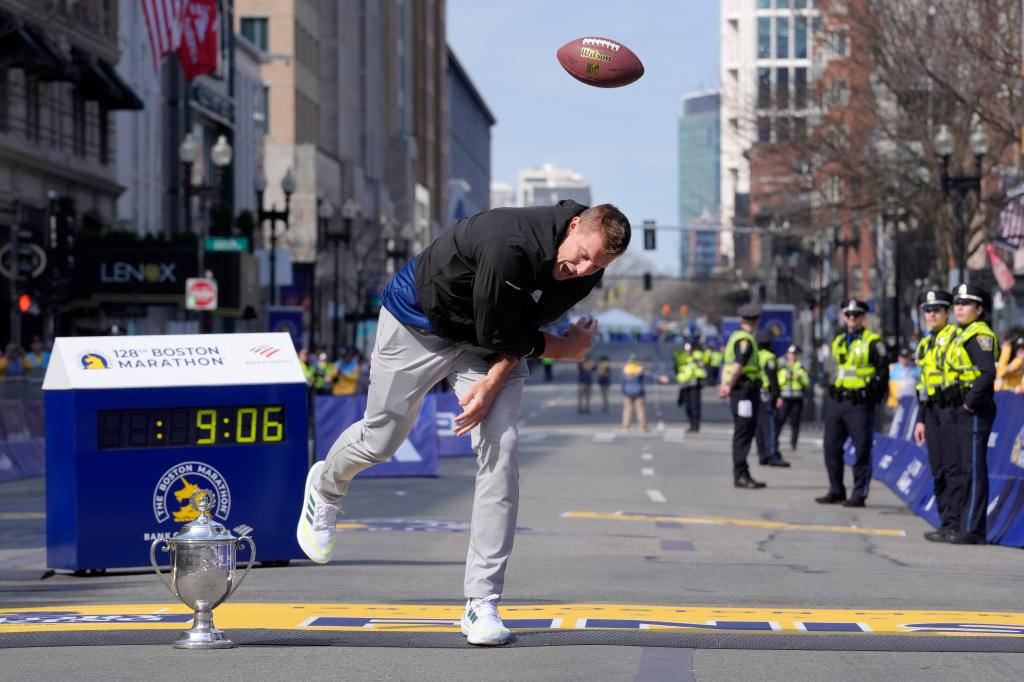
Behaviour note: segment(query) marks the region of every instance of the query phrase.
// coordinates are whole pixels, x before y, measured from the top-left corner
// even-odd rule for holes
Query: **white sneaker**
[[[302,506],[296,532],[298,544],[309,559],[317,563],[326,564],[331,560],[335,543],[336,521],[339,506],[325,502],[315,489],[315,482],[320,478],[325,463],[321,461],[313,465],[307,475]]]
[[[510,632],[504,625],[497,610],[497,605],[501,595],[491,595],[482,599],[471,599],[467,601],[467,605],[461,620],[461,629],[470,644],[493,646],[505,644],[510,636]]]

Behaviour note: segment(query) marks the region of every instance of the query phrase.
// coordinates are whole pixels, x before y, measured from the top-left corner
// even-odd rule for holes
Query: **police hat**
[[[1024,348],[1024,337],[1019,337],[1013,342],[1013,346],[1015,350],[1016,349]]]
[[[911,352],[909,348],[905,347],[900,347],[898,351],[898,357],[911,357]]]
[[[751,319],[758,318],[762,313],[762,309],[760,305],[753,303],[749,303],[740,307],[738,311],[741,318]]]
[[[759,346],[766,347],[772,343],[775,337],[771,330],[767,329],[759,329],[755,334],[755,340]]]
[[[690,343],[686,342],[688,343],[684,343],[683,348],[684,351],[688,352],[693,350],[693,346]]]
[[[939,305],[947,307],[951,306],[953,301],[953,296],[950,292],[938,289],[928,289],[920,294],[918,298],[918,306],[935,305]]]
[[[845,302],[841,311],[843,313],[852,312],[864,314],[868,313],[868,306],[866,302],[856,299],[850,299]]]
[[[801,354],[802,351],[798,344],[791,344],[787,349],[787,353]]]
[[[975,302],[981,305],[983,309],[987,311],[991,310],[991,297],[989,293],[979,287],[969,284],[960,284],[956,289],[954,293],[954,303],[971,302]]]

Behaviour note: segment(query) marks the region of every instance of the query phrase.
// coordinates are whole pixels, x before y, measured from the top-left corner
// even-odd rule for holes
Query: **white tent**
[[[612,329],[628,331],[647,331],[650,327],[649,322],[620,308],[612,308],[596,314],[592,317],[596,318],[599,324],[599,330],[607,332]],[[579,314],[573,314],[570,318],[570,322],[573,323],[582,316]]]

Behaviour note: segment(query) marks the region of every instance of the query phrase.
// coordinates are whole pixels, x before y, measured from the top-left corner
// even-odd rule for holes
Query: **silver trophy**
[[[151,544],[150,555],[151,562],[161,580],[173,594],[195,611],[192,628],[183,632],[182,637],[173,643],[174,648],[193,649],[210,649],[231,648],[237,646],[213,625],[212,610],[228,598],[241,584],[254,562],[255,546],[251,536],[236,538],[223,525],[211,520],[209,513],[215,502],[212,491],[198,490],[190,497],[190,504],[199,514],[198,519],[185,525],[172,539],[157,539]],[[240,579],[235,582],[236,560],[236,549],[241,548],[243,540],[249,543],[250,554],[248,563]],[[154,555],[160,542],[164,552],[171,552],[170,583],[164,576]]]

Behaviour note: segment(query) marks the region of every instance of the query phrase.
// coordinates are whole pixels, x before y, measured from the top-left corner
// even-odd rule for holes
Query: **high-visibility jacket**
[[[865,328],[847,347],[847,332],[842,332],[833,339],[831,350],[838,369],[833,384],[838,388],[854,390],[866,389],[874,380],[877,372],[876,368],[870,361],[870,352],[871,346],[880,341],[881,337],[876,333]]]
[[[688,355],[684,353],[677,363],[677,370],[676,379],[678,384],[682,387],[689,387],[694,386],[707,377],[707,373],[701,362],[696,356],[696,354]]]
[[[782,398],[804,398],[804,392],[810,383],[808,374],[799,361],[793,363],[787,363],[778,370],[778,381],[780,388]]]
[[[737,362],[736,353],[736,346],[741,342],[748,342],[752,351],[746,363],[740,367],[740,372],[749,380],[755,383],[759,379],[761,371],[758,361],[758,346],[752,333],[740,328],[730,336],[725,349],[724,360],[726,367],[724,381],[728,382],[732,380],[730,373],[733,364]]]
[[[952,381],[952,372],[947,370],[945,360],[947,354],[960,330],[955,324],[947,323],[943,328],[936,332],[931,332],[919,341],[915,354],[916,361],[921,370],[921,378],[917,385],[917,392],[921,402],[927,402]]]
[[[970,387],[982,372],[972,363],[968,353],[964,347],[967,342],[976,337],[989,337],[994,360],[998,358],[999,352],[999,345],[997,337],[985,321],[981,320],[976,320],[963,329],[953,340],[950,348],[946,355],[946,370],[950,375],[952,383],[963,388]],[[979,345],[984,349],[986,342],[979,340]]]

